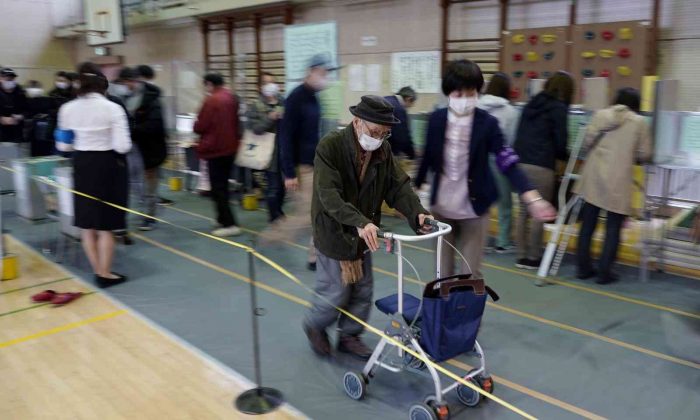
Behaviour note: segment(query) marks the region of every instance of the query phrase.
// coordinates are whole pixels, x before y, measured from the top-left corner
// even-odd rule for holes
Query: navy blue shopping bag
[[[473,350],[487,299],[487,295],[491,295],[494,301],[499,297],[485,284],[483,279],[470,279],[470,274],[453,276],[433,281],[427,284],[424,290],[421,323],[421,332],[420,343],[422,347],[435,361],[440,362]]]

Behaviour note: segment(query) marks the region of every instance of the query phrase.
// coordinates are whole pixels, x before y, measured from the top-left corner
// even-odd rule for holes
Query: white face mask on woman
[[[3,80],[1,84],[2,84],[2,88],[6,90],[13,90],[16,86],[17,85],[15,81],[13,80]]]
[[[70,85],[68,82],[55,82],[56,89],[57,88],[63,90],[68,89]]]
[[[27,97],[32,98],[36,98],[40,97],[44,95],[44,90],[41,88],[27,88],[26,91]]]
[[[267,97],[274,97],[278,95],[280,90],[279,86],[275,83],[268,83],[264,85],[263,85],[261,90],[263,95]]]
[[[459,117],[466,116],[472,114],[476,106],[478,100],[477,96],[463,96],[461,97],[449,97],[448,105],[451,112],[455,115]]]

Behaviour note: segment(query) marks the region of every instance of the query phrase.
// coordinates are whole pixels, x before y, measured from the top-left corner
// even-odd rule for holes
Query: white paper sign
[[[370,64],[366,66],[366,90],[369,92],[380,92],[382,89],[382,83],[381,64]]]
[[[348,82],[350,91],[355,92],[360,92],[365,91],[365,66],[361,64],[351,64],[348,68]]]
[[[391,69],[392,74],[391,85],[393,92],[398,91],[401,87],[410,86],[418,93],[439,93],[440,89],[440,51],[419,51],[417,52],[401,52],[392,54]]]

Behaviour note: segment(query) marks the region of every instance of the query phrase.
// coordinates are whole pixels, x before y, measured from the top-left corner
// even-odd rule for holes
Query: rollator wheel
[[[479,385],[483,390],[489,393],[493,393],[495,386],[494,382],[491,376],[482,376],[480,375],[476,377],[476,378]]]
[[[440,420],[435,410],[431,407],[424,403],[416,404],[411,407],[409,411],[409,420]]]
[[[457,395],[461,403],[469,407],[476,407],[481,400],[481,394],[477,391],[469,387],[459,384],[456,390]],[[470,377],[469,381],[474,385],[481,388],[481,386],[476,379]]]
[[[359,400],[363,399],[366,394],[367,382],[363,374],[358,373],[351,371],[347,371],[343,378],[343,383],[346,394],[351,398],[355,400]]]

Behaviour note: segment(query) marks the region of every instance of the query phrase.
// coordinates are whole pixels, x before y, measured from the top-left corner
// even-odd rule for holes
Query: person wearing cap
[[[294,201],[294,211],[288,213],[286,220],[275,227],[276,235],[266,235],[271,239],[290,238],[308,226],[312,194],[313,170],[315,151],[320,137],[321,108],[316,94],[327,87],[329,72],[335,70],[326,54],[316,54],[310,61],[304,81],[289,94],[284,104],[285,112],[281,121],[278,133],[281,152],[281,167],[286,190],[290,192]],[[316,269],[315,249],[312,242],[307,258],[308,268],[312,271]]]
[[[27,98],[24,90],[16,81],[17,74],[11,68],[3,68],[0,72],[0,141],[5,142],[14,142],[18,143],[24,141],[23,129],[24,123],[24,116],[27,111]]]
[[[392,128],[401,122],[394,116],[393,106],[380,96],[363,96],[359,105],[349,108],[354,118],[346,128],[329,133],[320,141],[314,157],[314,180],[311,213],[314,243],[317,249],[317,264],[315,294],[312,305],[302,324],[313,351],[322,356],[331,355],[331,348],[326,329],[337,320],[339,329],[338,350],[366,360],[372,353],[359,337],[364,328],[360,323],[338,312],[336,308],[341,308],[363,321],[367,320],[370,312],[373,289],[372,262],[371,252],[378,250],[379,246],[377,235],[383,201],[406,216],[410,227],[417,232],[426,232],[425,220],[432,217],[421,205],[410,184],[409,178],[393,157],[388,139]]]
[[[389,140],[393,154],[397,156],[404,155],[411,160],[415,159],[415,154],[408,117],[407,110],[414,106],[417,99],[417,95],[414,89],[409,86],[405,86],[398,91],[395,95],[384,97],[394,108],[394,113],[401,122],[394,127],[392,131],[392,135]]]
[[[160,179],[160,167],[167,157],[166,133],[162,107],[160,100],[160,91],[147,87],[145,82],[138,80],[138,73],[132,69],[125,67],[120,71],[118,79],[115,81],[113,89],[124,102],[131,118],[131,137],[136,146],[129,155],[130,168],[135,182],[141,185],[141,194],[145,209],[145,213],[150,216],[155,216],[158,199],[157,193]],[[139,230],[146,231],[152,230],[155,224],[154,219],[144,218],[139,226]]]

